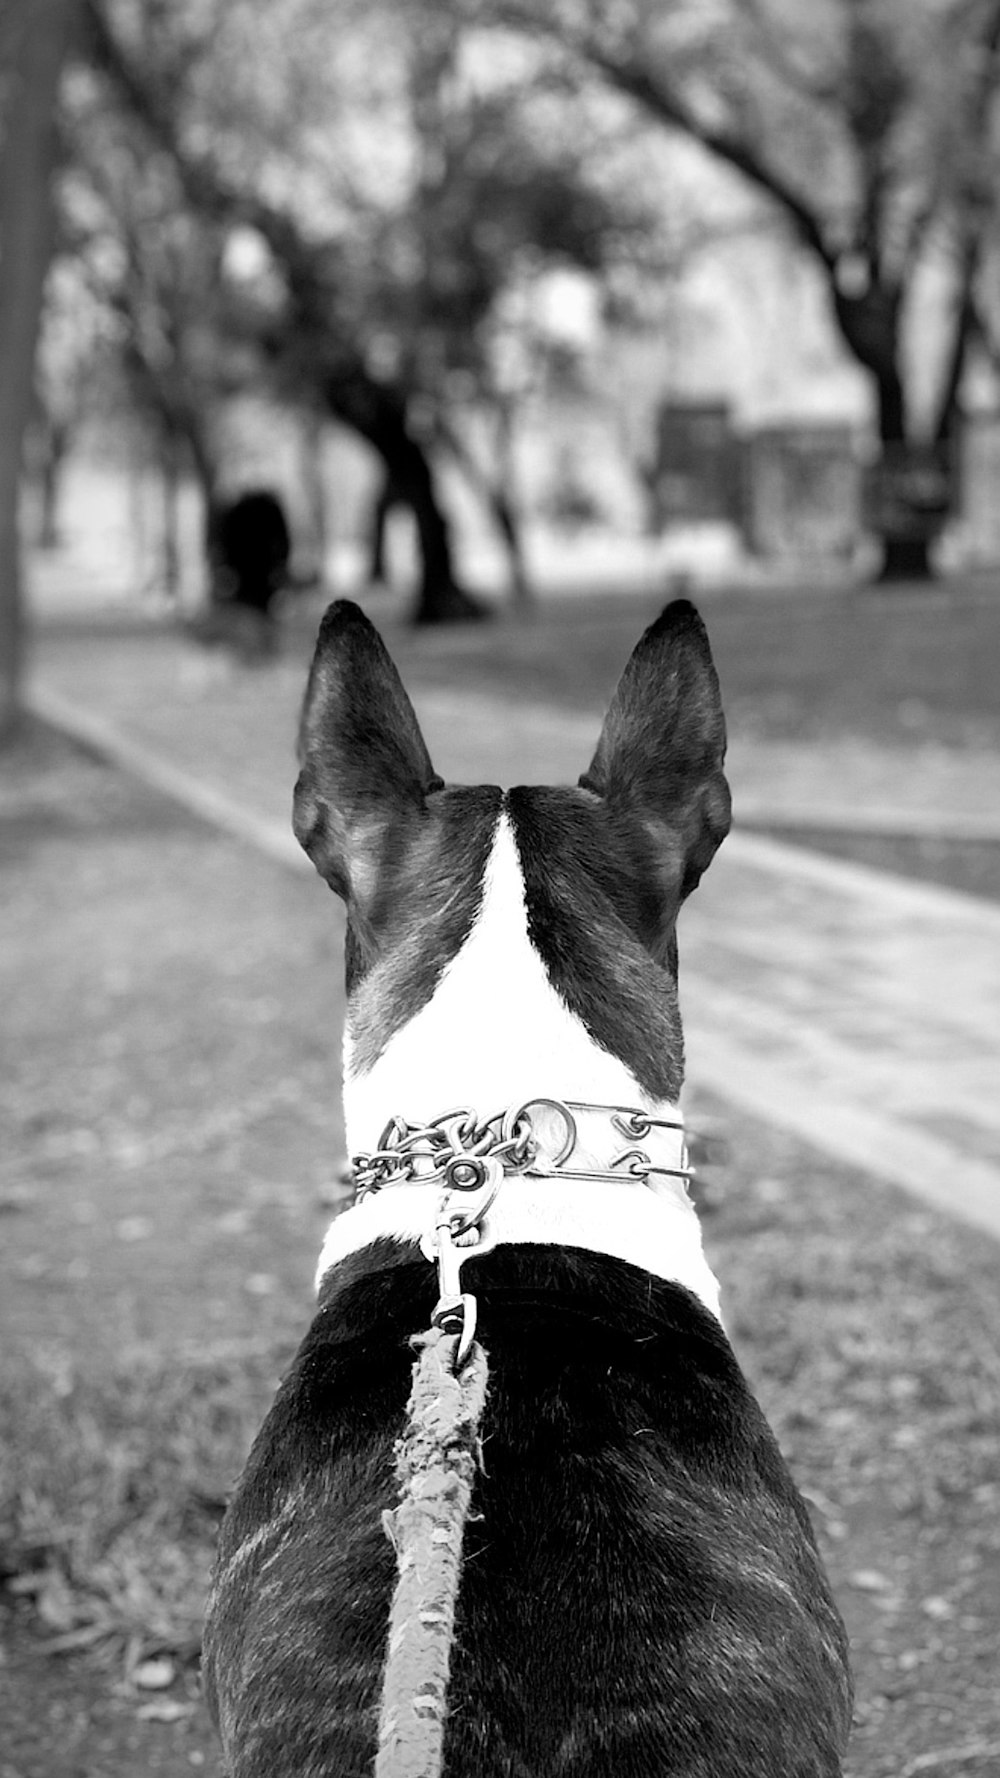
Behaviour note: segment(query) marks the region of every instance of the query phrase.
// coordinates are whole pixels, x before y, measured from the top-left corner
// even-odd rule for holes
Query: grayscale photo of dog
[[[690,603],[673,601],[640,639],[623,673],[589,764],[574,787],[451,786],[436,775],[411,704],[378,634],[357,606],[341,600],[323,618],[302,711],[293,826],[317,871],[347,906],[344,1112],[357,1189],[355,1205],[333,1221],[319,1262],[317,1312],[257,1439],[223,1524],[205,1634],[204,1679],[231,1778],[359,1778],[372,1772],[494,1778],[833,1778],[842,1771],[853,1696],[846,1641],[804,1505],[732,1350],[688,1187],[676,918],[730,827],[724,717],[706,630]]]

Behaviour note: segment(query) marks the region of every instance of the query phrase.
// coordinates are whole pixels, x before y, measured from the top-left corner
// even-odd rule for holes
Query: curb
[[[26,708],[36,717],[83,746],[91,749],[131,776],[166,795],[196,817],[299,874],[313,875],[313,867],[295,840],[290,828],[251,812],[244,805],[192,775],[162,759],[160,755],[124,735],[114,724],[70,702],[47,688],[36,684],[28,690],[23,700]]]

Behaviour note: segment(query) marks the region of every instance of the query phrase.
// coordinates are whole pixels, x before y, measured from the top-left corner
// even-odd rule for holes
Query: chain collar
[[[481,1161],[499,1162],[503,1174],[526,1174],[532,1177],[563,1177],[612,1183],[635,1178],[647,1183],[653,1175],[689,1180],[692,1176],[681,1120],[655,1117],[642,1109],[541,1096],[482,1120],[471,1107],[446,1111],[423,1126],[396,1116],[388,1121],[374,1150],[351,1158],[356,1202],[388,1186],[441,1181],[462,1192],[482,1183]],[[614,1146],[606,1167],[575,1168],[569,1164],[579,1145],[579,1122],[593,1114],[610,1125],[615,1138],[625,1138],[625,1147]],[[679,1166],[659,1166],[642,1144],[658,1130],[674,1130],[682,1135]],[[557,1136],[539,1126],[554,1120],[562,1127]],[[591,1150],[606,1145],[589,1142]],[[536,1115],[544,1107],[544,1121]]]
[[[471,1350],[476,1324],[476,1297],[462,1288],[461,1269],[467,1259],[490,1250],[492,1239],[486,1218],[505,1177],[513,1174],[617,1183],[629,1178],[648,1184],[652,1174],[688,1180],[692,1175],[680,1120],[657,1118],[640,1109],[542,1096],[480,1121],[474,1109],[462,1108],[443,1113],[426,1125],[415,1125],[396,1115],[385,1127],[375,1150],[352,1157],[357,1202],[390,1186],[441,1184],[437,1212],[421,1243],[425,1257],[437,1266],[439,1295],[431,1325],[457,1336],[454,1364],[458,1371]],[[598,1115],[626,1145],[614,1148],[604,1169],[567,1166],[579,1146],[579,1119]],[[681,1132],[680,1167],[659,1167],[640,1144],[658,1129]],[[603,1144],[587,1142],[591,1152]]]

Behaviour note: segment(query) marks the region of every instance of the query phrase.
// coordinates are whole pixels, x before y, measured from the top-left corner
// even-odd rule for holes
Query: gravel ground
[[[335,1042],[340,1000],[339,917],[333,899],[184,818],[159,799],[37,732],[10,765],[0,803],[0,889],[7,925],[0,970],[7,1050],[0,1073],[7,1144],[0,1179],[6,1274],[0,1329],[7,1360],[3,1409],[22,1435],[0,1460],[0,1553],[6,1723],[0,1778],[172,1778],[217,1770],[211,1733],[197,1699],[193,1640],[220,1501],[272,1384],[308,1314],[308,1280],[339,1154]],[[705,1184],[707,1243],[723,1284],[731,1334],[809,1499],[853,1640],[859,1692],[850,1778],[911,1778],[928,1771],[978,1778],[1000,1771],[1000,1312],[995,1249],[983,1238],[713,1102],[700,1101],[691,1118],[722,1133],[730,1159]]]

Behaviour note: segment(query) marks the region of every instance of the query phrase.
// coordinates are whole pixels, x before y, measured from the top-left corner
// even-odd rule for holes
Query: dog
[[[344,1109],[350,1149],[371,1154],[388,1119],[416,1118],[425,1129],[449,1106],[506,1111],[507,1160],[520,1130],[521,1159],[502,1179],[483,1226],[490,1240],[464,1262],[489,1370],[479,1471],[465,1534],[444,1730],[443,1778],[835,1778],[841,1771],[852,1706],[847,1644],[804,1506],[728,1341],[684,1175],[676,917],[730,827],[723,710],[706,632],[693,605],[675,600],[644,633],[622,675],[589,767],[574,788],[447,787],[435,773],[412,707],[376,631],[354,604],[332,604],[321,625],[301,719],[294,830],[323,879],[347,903]],[[372,1771],[395,1561],[381,1518],[394,1502],[393,1452],[404,1422],[416,1333],[427,1327],[437,1287],[424,1251],[440,1190],[417,1170],[405,1183],[391,1179],[332,1222],[319,1263],[317,1313],[258,1436],[222,1527],[204,1642],[204,1680],[231,1778],[358,1778]]]

